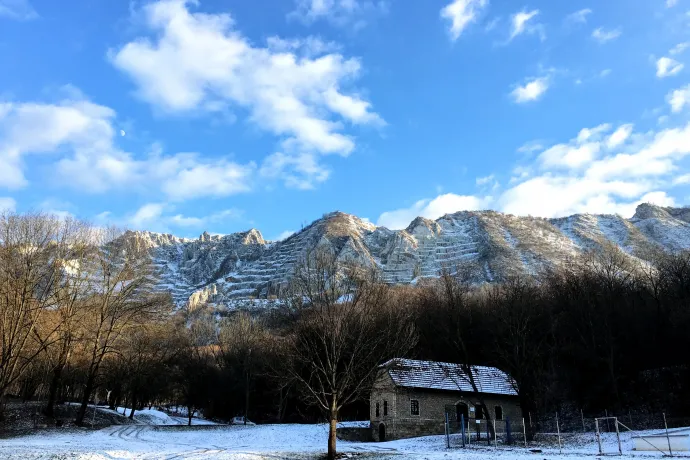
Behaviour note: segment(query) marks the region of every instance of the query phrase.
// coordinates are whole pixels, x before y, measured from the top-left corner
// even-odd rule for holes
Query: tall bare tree
[[[52,331],[55,337],[47,337],[53,343],[47,347],[46,358],[50,368],[50,380],[48,392],[48,400],[44,410],[45,416],[54,417],[54,407],[63,371],[69,360],[80,332],[79,326],[86,311],[85,303],[91,292],[90,281],[89,260],[94,254],[93,242],[95,229],[86,223],[70,219],[65,219],[64,224],[73,236],[64,261],[62,278],[52,293],[54,307],[49,313],[56,326]]]
[[[129,234],[124,235],[116,229],[106,229],[100,233],[91,262],[91,285],[94,291],[88,302],[88,314],[85,321],[86,331],[85,344],[87,359],[86,381],[84,385],[81,404],[76,417],[76,424],[82,424],[88,404],[96,384],[99,370],[104,358],[115,350],[114,346],[123,332],[130,328],[139,327],[144,323],[162,315],[170,301],[169,295],[156,294],[154,289],[156,277],[147,248],[136,236]]]
[[[56,299],[54,294],[63,280],[66,259],[73,243],[73,229],[69,224],[55,216],[40,214],[20,214],[6,213],[0,216],[0,405],[8,388],[15,383],[55,338],[55,324],[44,320],[48,309],[55,306]]]
[[[335,253],[328,249],[320,248],[306,255],[302,264],[298,266],[283,303],[298,317],[285,343],[286,374],[298,383],[309,401],[321,409],[327,415],[329,423],[328,458],[334,460],[336,453],[336,430],[339,412],[343,406],[365,397],[371,389],[381,364],[388,359],[406,354],[416,342],[416,336],[410,311],[397,308],[391,301],[391,289],[379,281],[374,271],[351,263],[339,261]]]

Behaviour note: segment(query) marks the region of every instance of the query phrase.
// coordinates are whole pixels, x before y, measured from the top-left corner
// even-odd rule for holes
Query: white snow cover
[[[424,361],[396,358],[385,363],[381,366],[387,369],[395,385],[402,387],[473,392],[469,378],[459,364],[429,361]],[[508,374],[494,367],[472,365],[471,370],[475,382],[480,392],[489,394],[510,395],[517,395],[515,382]]]
[[[214,459],[312,459],[326,451],[328,432],[328,425],[286,425],[195,427],[161,427],[141,425],[115,426],[96,431],[54,432],[0,440],[0,459],[63,459],[96,460],[133,459],[199,460]],[[462,458],[467,460],[500,458],[513,459],[595,458],[598,449],[592,433],[563,436],[563,447],[560,451],[554,436],[553,442],[540,443],[537,447],[543,451],[538,456],[519,445],[492,447],[484,443],[465,449],[456,447],[449,450],[445,448],[445,436],[432,436],[379,443],[366,443],[338,441],[338,450],[347,457],[367,453],[363,458],[430,460]],[[633,444],[630,433],[621,433],[624,458],[663,458],[660,452],[632,452]],[[604,450],[618,453],[614,433],[603,433]],[[453,434],[452,443],[457,446],[460,442]]]

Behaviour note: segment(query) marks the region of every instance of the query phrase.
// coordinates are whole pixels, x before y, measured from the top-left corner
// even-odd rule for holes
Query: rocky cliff
[[[478,281],[493,282],[511,275],[535,273],[545,267],[561,263],[579,253],[611,243],[616,245],[632,257],[644,258],[650,249],[659,248],[669,251],[690,250],[690,208],[665,208],[643,203],[630,220],[614,215],[579,214],[557,219],[513,216],[492,211],[465,211],[443,216],[435,221],[418,217],[404,230],[393,231],[341,212],[330,213],[285,240],[274,242],[265,241],[259,231],[255,230],[223,236],[212,236],[206,233],[194,240],[147,232],[128,232],[127,237],[139,239],[149,247],[160,275],[160,288],[171,292],[176,303],[193,307],[201,304],[230,305],[250,299],[266,299],[276,294],[280,285],[290,277],[294,266],[308,249],[321,245],[330,246],[341,259],[351,258],[380,270],[383,279],[391,283],[413,283],[420,278],[437,276],[443,270],[453,271],[460,266],[473,266]]]

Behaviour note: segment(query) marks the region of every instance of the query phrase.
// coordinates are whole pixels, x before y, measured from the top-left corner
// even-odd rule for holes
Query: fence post
[[[488,418],[486,421],[486,428],[487,440],[487,444],[489,447],[491,443],[490,434],[490,426]]]
[[[448,412],[445,412],[445,424],[446,444],[446,448],[450,449],[449,433],[450,429],[449,427],[449,423]]]
[[[463,449],[466,445],[465,434],[466,434],[465,429],[465,425],[464,414],[461,414],[460,424],[461,424],[462,445]]]
[[[468,418],[467,425],[468,441],[468,445],[471,445],[471,434],[470,425],[469,416]]]
[[[562,452],[561,441],[560,433],[559,422],[558,413],[556,413],[556,423],[558,439],[559,448],[559,452]]]
[[[494,444],[497,449],[497,440],[496,425],[496,421],[494,418],[493,422],[494,430]]]
[[[662,413],[665,426],[666,435],[667,439],[668,446],[669,448],[669,452],[670,456],[673,456],[670,440],[667,423],[665,415],[665,413]]]
[[[614,421],[616,428],[617,439],[618,441],[619,454],[622,455],[622,450],[620,438],[620,434],[618,425],[618,421],[617,416],[614,420]]]
[[[506,441],[508,445],[512,445],[512,435],[511,430],[510,419],[508,418],[506,418]]]
[[[525,420],[523,416],[522,420],[523,428],[523,436],[525,448],[527,448],[527,444],[526,431]]]
[[[598,445],[600,455],[602,454],[602,450],[600,434],[599,427],[599,423],[598,419],[595,418],[596,437]]]

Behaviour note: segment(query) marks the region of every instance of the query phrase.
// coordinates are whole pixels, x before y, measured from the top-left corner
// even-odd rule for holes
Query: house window
[[[384,400],[383,405],[383,412],[384,416],[387,416],[388,414],[388,405],[386,400]]]
[[[411,400],[410,402],[411,404],[410,409],[411,411],[411,415],[417,415],[417,417],[420,413],[419,401],[417,400]]]
[[[475,408],[475,418],[476,420],[480,420],[484,418],[484,407],[481,405],[476,405]]]
[[[503,420],[503,410],[501,406],[495,406],[495,420]]]
[[[380,415],[380,406],[379,402],[376,402],[375,409],[376,417],[378,418]]]

